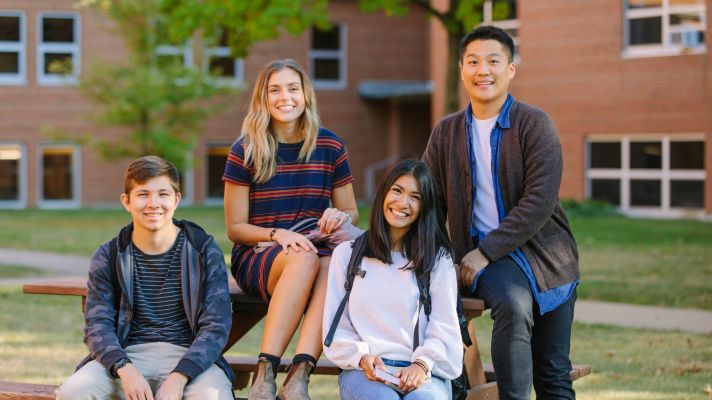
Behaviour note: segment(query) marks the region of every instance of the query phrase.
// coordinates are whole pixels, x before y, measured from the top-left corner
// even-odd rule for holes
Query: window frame
[[[203,168],[203,191],[204,195],[203,202],[204,205],[217,206],[223,206],[223,197],[210,197],[209,192],[209,157],[211,148],[223,148],[227,149],[228,157],[232,143],[228,142],[210,142],[205,145],[204,160],[203,164],[206,168]]]
[[[81,206],[82,172],[81,148],[79,144],[68,142],[49,142],[39,144],[37,153],[36,162],[37,180],[36,184],[37,202],[38,208],[47,209],[65,209],[78,208]],[[45,199],[44,194],[44,179],[43,158],[44,152],[49,149],[71,149],[72,163],[71,171],[73,179],[72,182],[72,198],[59,200]]]
[[[234,64],[235,76],[231,78],[221,77],[212,77],[214,82],[219,85],[233,87],[240,87],[244,85],[244,60],[240,58],[231,57],[230,47],[224,46],[209,46],[203,50],[203,70],[209,74],[209,62],[211,56],[225,57],[232,58]]]
[[[591,198],[592,179],[618,179],[620,183],[620,203],[617,208],[625,214],[633,216],[652,217],[657,217],[661,216],[674,218],[685,217],[703,217],[705,212],[704,205],[700,208],[671,207],[671,180],[682,180],[701,181],[705,186],[707,177],[706,169],[670,169],[670,143],[675,142],[703,142],[703,146],[707,145],[705,134],[701,133],[682,133],[680,134],[604,134],[588,135],[585,139],[585,198]],[[630,168],[630,143],[656,141],[661,142],[662,154],[661,169],[654,169]],[[631,206],[631,180],[658,180],[661,184],[661,207],[637,206]],[[621,142],[621,168],[591,168],[591,143],[598,142]]]
[[[27,81],[26,63],[27,43],[27,38],[26,15],[24,11],[0,10],[0,16],[7,17],[19,17],[19,33],[20,37],[18,42],[6,41],[0,41],[0,52],[5,52],[9,53],[18,52],[18,73],[0,73],[0,85],[26,85]]]
[[[698,5],[670,5],[668,0],[661,0],[663,4],[659,7],[653,7],[641,9],[628,9],[628,0],[623,0],[623,45],[622,58],[637,58],[667,56],[673,56],[687,54],[704,54],[707,50],[707,34],[706,7],[705,3]],[[705,43],[695,47],[688,47],[671,43],[671,29],[670,16],[679,13],[699,13],[701,17],[702,30],[705,34]],[[650,44],[630,45],[630,19],[646,18],[647,17],[661,17],[661,43],[657,44]]]
[[[311,32],[308,56],[308,71],[314,88],[318,90],[344,90],[347,86],[347,37],[348,31],[347,24],[342,22],[332,24],[339,29],[339,50],[321,50],[311,48],[312,44],[313,30],[317,28],[312,28]],[[333,80],[317,79],[315,76],[315,59],[325,59],[330,60],[337,59],[339,62],[339,79]]]
[[[19,161],[18,182],[18,196],[17,200],[0,200],[0,209],[23,209],[27,207],[27,159],[28,155],[26,147],[23,143],[14,141],[0,141],[0,148],[5,147],[18,147],[21,154]]]
[[[37,84],[43,86],[62,86],[76,84],[81,71],[81,21],[80,14],[75,12],[53,12],[39,12],[37,16],[37,58],[36,62],[37,76]],[[74,42],[69,42],[47,43],[43,42],[43,18],[56,18],[69,19],[73,20],[73,30]],[[71,74],[65,75],[48,74],[44,72],[45,55],[48,53],[71,53],[72,65],[73,69]]]
[[[521,22],[518,18],[494,21],[493,18],[493,0],[484,0],[482,4],[482,21],[479,26],[490,25],[495,26],[504,30],[515,30],[519,31],[521,27]],[[513,63],[517,65],[521,64],[520,45],[518,33],[516,36],[510,34],[515,46],[515,55],[513,61]]]

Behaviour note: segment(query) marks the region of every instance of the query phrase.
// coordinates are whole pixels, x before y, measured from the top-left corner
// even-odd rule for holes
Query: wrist
[[[110,374],[115,378],[120,378],[121,372],[125,366],[132,363],[130,359],[126,357],[122,357],[113,364],[110,369]]]
[[[429,372],[429,368],[426,362],[422,360],[418,359],[411,363],[421,368],[424,372],[427,375]]]
[[[269,241],[274,241],[274,237],[275,237],[278,230],[278,228],[273,228],[269,233]]]

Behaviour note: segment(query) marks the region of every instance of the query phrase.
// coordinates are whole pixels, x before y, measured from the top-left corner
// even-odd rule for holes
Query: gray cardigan
[[[552,121],[543,111],[515,100],[509,111],[510,127],[503,130],[499,161],[497,166],[500,189],[507,217],[479,243],[478,248],[488,260],[495,261],[512,253],[515,249],[520,248],[530,264],[540,290],[544,291],[579,279],[577,246],[569,226],[568,220],[558,200],[558,195],[562,172],[562,152],[556,129]],[[447,216],[449,231],[457,264],[474,247],[470,234],[472,202],[472,184],[467,145],[466,128],[466,113],[471,113],[469,105],[465,110],[444,117],[434,128],[423,157],[433,173],[439,195],[438,203],[443,217]]]

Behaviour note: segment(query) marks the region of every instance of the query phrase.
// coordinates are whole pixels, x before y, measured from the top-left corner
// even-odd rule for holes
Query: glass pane
[[[19,54],[16,52],[0,52],[0,73],[7,73],[14,74],[19,73]]]
[[[662,161],[662,147],[661,142],[630,142],[630,168],[637,169],[661,169]]]
[[[314,59],[314,79],[323,80],[339,80],[340,76],[339,69],[339,63],[340,63],[338,59]]]
[[[211,57],[209,63],[209,70],[211,74],[216,75],[222,77],[227,77],[231,78],[235,77],[236,73],[235,68],[235,62],[234,58],[226,57]]]
[[[227,160],[229,148],[213,148],[209,149],[207,170],[208,170],[207,196],[210,198],[222,198],[224,193],[224,186],[222,179],[223,174]]]
[[[11,16],[0,16],[0,41],[11,41],[20,42],[20,18]]]
[[[627,0],[627,9],[635,9],[655,7],[662,7],[662,0]]]
[[[516,5],[516,0],[493,0],[492,13],[493,21],[516,19],[517,12]]]
[[[704,208],[704,181],[695,181],[671,180],[671,207],[694,208]]]
[[[591,198],[596,200],[605,201],[613,205],[618,206],[620,205],[620,179],[591,179]]]
[[[679,25],[691,25],[691,28],[694,29],[700,27],[702,19],[702,14],[698,13],[680,13],[676,14],[670,14],[670,22],[672,26]]]
[[[11,146],[7,147],[0,147],[0,200],[8,200],[10,201],[19,199],[19,163],[22,156],[21,150],[16,146]]]
[[[71,153],[60,151],[46,151],[43,155],[43,189],[44,199],[49,200],[67,200],[72,199],[72,157]]]
[[[621,169],[621,142],[591,142],[590,147],[591,163],[590,168],[608,168]]]
[[[331,30],[324,31],[316,29],[317,28],[312,29],[312,49],[317,50],[339,50],[340,46],[340,30],[338,25],[334,25]]]
[[[662,44],[662,17],[650,17],[644,18],[630,19],[629,24],[629,44],[632,45],[655,44]]]
[[[630,180],[630,192],[631,198],[630,200],[631,206],[653,206],[657,207],[661,206],[661,182],[658,180]]]
[[[72,73],[72,53],[45,53],[44,58],[44,74],[53,74],[64,75]]]
[[[157,59],[158,63],[161,67],[166,67],[180,65],[184,65],[185,61],[184,60],[184,56],[181,54],[160,54]]]
[[[702,170],[705,168],[704,151],[705,153],[704,142],[700,141],[701,142],[670,142],[670,169],[691,169]]]
[[[70,18],[59,18],[45,17],[42,22],[43,24],[43,34],[42,38],[44,42],[58,42],[71,43],[75,41],[74,36],[74,19]]]

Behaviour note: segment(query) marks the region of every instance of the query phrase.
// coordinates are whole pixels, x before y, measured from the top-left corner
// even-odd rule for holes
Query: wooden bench
[[[267,314],[267,304],[257,297],[244,293],[230,276],[229,282],[231,299],[233,303],[233,319],[232,328],[224,351],[229,349],[256,325]],[[485,368],[481,360],[473,323],[468,326],[473,345],[467,348],[465,355],[466,374],[469,388],[468,400],[496,400],[499,396],[491,367]],[[82,297],[82,309],[84,309],[86,297],[86,278],[69,278],[63,279],[44,281],[23,285],[23,293],[36,294],[72,295]],[[227,358],[236,376],[234,388],[241,389],[247,386],[257,361],[256,357],[244,357],[228,356]],[[463,298],[463,312],[468,320],[482,315],[486,309],[483,300],[473,298]],[[319,374],[338,375],[338,368],[327,360],[319,360],[315,373]],[[577,379],[588,374],[591,370],[586,366],[576,366],[572,372],[572,379]],[[283,359],[280,370],[286,370],[291,360]]]
[[[15,400],[19,399],[32,400],[54,400],[55,398],[54,393],[58,386],[15,382],[4,381],[0,381],[0,400]]]

